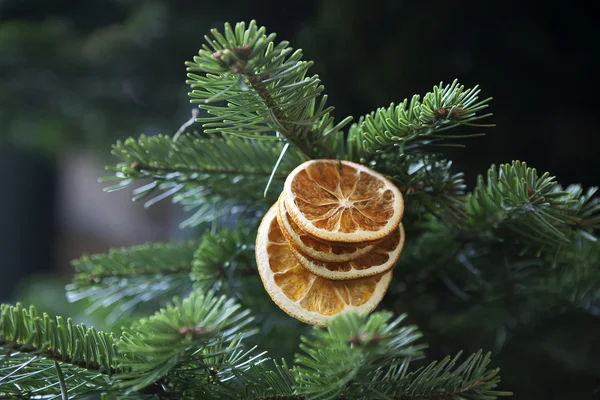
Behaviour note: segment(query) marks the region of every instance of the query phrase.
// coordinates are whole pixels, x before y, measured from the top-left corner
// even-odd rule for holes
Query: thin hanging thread
[[[187,121],[183,124],[182,124],[173,137],[173,142],[176,142],[179,136],[184,132],[186,128],[192,125],[195,121],[199,113],[199,109],[195,108],[193,109],[192,110],[192,117]]]
[[[268,191],[268,190],[278,167],[283,158],[283,157],[289,146],[289,143],[286,143],[283,148],[280,154],[278,159],[275,164],[264,191],[263,196],[265,198]]]

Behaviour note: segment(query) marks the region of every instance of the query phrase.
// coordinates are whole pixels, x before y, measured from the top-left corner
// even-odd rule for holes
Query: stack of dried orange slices
[[[258,231],[256,243],[256,256],[259,272],[266,290],[277,305],[288,314],[308,324],[324,326],[336,315],[349,311],[368,313],[374,310],[381,301],[390,283],[392,272],[404,245],[404,230],[401,222],[404,210],[403,197],[396,186],[376,171],[362,165],[346,161],[332,160],[311,160],[300,165],[288,176],[279,199],[264,216]]]

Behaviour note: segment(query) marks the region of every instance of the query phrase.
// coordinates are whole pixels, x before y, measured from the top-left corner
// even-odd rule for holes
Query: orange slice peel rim
[[[296,167],[289,175],[284,184],[285,205],[292,219],[302,230],[315,238],[331,242],[362,243],[379,240],[389,235],[401,222],[404,211],[404,199],[399,189],[390,181],[381,174],[366,166],[349,161],[333,160],[310,160]]]
[[[403,249],[405,237],[404,227],[401,223],[397,229],[399,232],[399,240],[395,243],[390,243],[385,240],[378,245],[369,253],[356,259],[345,262],[337,263],[330,263],[313,260],[303,254],[292,247],[294,254],[301,265],[312,273],[323,278],[334,280],[345,280],[363,278],[383,273],[395,267],[399,259]],[[384,262],[377,265],[365,266],[378,258]],[[385,251],[385,247],[392,247],[391,251]],[[387,257],[387,260],[382,260],[381,257]]]

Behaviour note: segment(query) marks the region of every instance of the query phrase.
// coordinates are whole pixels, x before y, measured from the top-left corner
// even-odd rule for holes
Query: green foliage
[[[225,23],[224,35],[215,29],[211,30],[213,38],[206,37],[207,42],[192,62],[187,62],[191,99],[215,117],[199,118],[207,132],[225,133],[246,138],[279,140],[282,136],[307,157],[327,157],[335,154],[334,146],[342,141],[340,130],[350,119],[346,119],[336,126],[330,114],[333,108],[326,106],[327,96],[321,94],[323,89],[317,76],[307,77],[312,62],[302,61],[302,52],[289,47],[286,41],[275,44],[275,33],[267,35],[264,27],[258,27],[254,20],[247,25],[241,21],[234,26]],[[223,101],[224,105],[206,105],[216,101]]]
[[[484,398],[475,395],[486,394],[490,400],[504,393],[492,391],[497,382],[496,371],[486,371],[489,356],[474,355],[454,371],[450,371],[454,363],[447,365],[448,360],[411,373],[406,372],[412,359],[421,358],[424,345],[414,344],[422,336],[415,326],[399,326],[405,317],[401,316],[390,322],[391,313],[374,313],[369,317],[350,314],[338,316],[327,330],[315,328],[310,338],[303,338],[302,353],[296,356],[296,366],[290,369],[285,361],[279,363],[269,360],[265,353],[245,348],[243,341],[255,332],[249,328],[253,318],[233,300],[196,291],[182,301],[175,298],[172,304],[124,329],[119,339],[57,318],[56,323],[46,315],[38,318],[35,309],[26,310],[19,306],[1,306],[0,344],[7,353],[1,360],[0,394],[20,397],[61,395],[75,398],[104,393],[110,397],[129,398],[150,395],[160,398],[253,399],[279,399],[344,398],[361,398],[384,395],[388,398],[417,397],[422,399],[448,397],[458,393],[474,399]]]
[[[157,243],[140,245],[127,248],[111,249],[105,254],[84,255],[71,263],[77,272],[72,281],[81,286],[90,286],[103,283],[106,278],[121,277],[126,278],[136,276],[159,274],[176,274],[182,272],[189,272],[191,259],[198,246],[198,241],[188,241],[190,242]]]
[[[568,197],[577,200],[579,204],[575,205],[576,211],[577,226],[585,231],[600,229],[600,197],[594,197],[598,191],[598,187],[590,187],[585,193],[581,185],[569,185],[564,191],[568,193]]]
[[[224,368],[223,360],[239,359],[239,341],[253,332],[246,327],[253,321],[247,310],[240,310],[240,306],[224,297],[216,297],[210,292],[206,295],[196,291],[182,301],[175,299],[173,303],[150,317],[141,319],[124,330],[118,344],[121,356],[119,361],[120,367],[127,371],[118,384],[131,390],[140,390],[163,379],[171,385],[177,386],[190,374],[196,376],[204,372],[210,376],[210,368]],[[222,372],[215,372],[214,378],[221,378]],[[174,376],[167,376],[172,370]]]
[[[500,396],[509,396],[513,393],[493,390],[500,381],[497,369],[487,370],[490,360],[490,354],[483,355],[480,351],[471,355],[462,364],[455,366],[461,354],[460,352],[455,358],[447,357],[439,362],[435,361],[425,367],[421,368],[414,372],[408,372],[408,362],[393,366],[385,375],[382,371],[377,371],[376,376],[386,382],[386,386],[380,389],[369,387],[374,393],[383,398],[391,398],[398,393],[402,393],[400,398],[425,399],[432,398],[436,399],[461,400],[465,399],[478,400],[494,399]]]
[[[561,190],[554,178],[548,173],[538,176],[536,169],[527,167],[526,163],[515,161],[511,164],[505,164],[498,167],[493,165],[488,172],[486,181],[480,176],[476,187],[468,203],[470,222],[476,229],[491,229],[500,240],[517,241],[529,248],[553,248],[559,250],[570,242],[575,233],[582,227],[592,227],[596,225],[600,214],[598,200],[591,197],[597,189],[591,189],[586,196],[581,196],[581,187],[571,187],[568,191]]]
[[[308,329],[307,325],[292,319],[277,307],[266,292],[256,267],[255,254],[255,240],[257,228],[256,224],[237,223],[233,228],[223,228],[203,234],[200,245],[195,253],[190,276],[195,288],[202,290],[214,290],[218,293],[234,299],[247,308],[251,309],[255,318],[255,325],[260,329],[260,333],[246,340],[246,345],[258,345],[261,349],[266,350],[274,357],[286,357],[290,359],[299,342],[298,334]]]
[[[193,265],[190,277],[198,287],[219,289],[224,288],[229,291],[228,296],[243,288],[239,287],[243,282],[238,279],[240,276],[245,277],[257,274],[254,258],[254,252],[255,230],[240,224],[233,229],[224,228],[213,234],[208,232],[203,235],[201,243],[194,255]],[[246,297],[240,296],[240,300]]]
[[[25,309],[19,303],[15,306],[2,305],[0,309],[0,347],[4,353],[0,361],[0,395],[26,398],[30,396],[57,396],[65,392],[68,396],[85,394],[90,387],[101,388],[110,388],[111,383],[110,375],[114,373],[116,364],[116,354],[115,341],[112,336],[99,332],[82,324],[77,326],[69,319],[65,320],[60,317],[53,319],[46,314],[39,316],[35,308]],[[68,386],[65,390],[65,382]]]
[[[95,310],[110,308],[111,312],[106,317],[109,324],[142,310],[149,312],[156,310],[162,303],[162,299],[169,299],[176,295],[186,294],[192,288],[189,279],[193,256],[198,246],[197,241],[178,243],[160,243],[139,245],[128,248],[112,249],[106,254],[85,255],[73,262],[76,273],[71,284],[66,287],[69,301],[86,300],[89,304],[87,312],[92,314]]]
[[[76,365],[108,373],[112,372],[114,355],[114,345],[112,336],[97,332],[92,328],[87,328],[83,325],[75,325],[69,318],[66,322],[61,316],[54,320],[44,313],[40,318],[35,308],[25,309],[19,304],[15,306],[2,305],[1,311],[0,330],[2,346],[9,350],[24,353],[31,352],[55,357],[57,361],[66,362]]]
[[[405,314],[390,322],[391,313],[379,312],[368,317],[342,316],[335,319],[326,331],[315,329],[312,337],[304,338],[301,348],[304,353],[296,357],[297,367],[293,370],[297,377],[298,392],[309,399],[413,398],[418,399],[493,399],[511,394],[493,390],[499,381],[496,370],[487,370],[489,354],[483,357],[481,352],[472,355],[459,366],[454,368],[460,354],[451,361],[449,357],[439,362],[435,362],[409,373],[413,361],[422,358],[424,345],[414,344],[422,336],[415,326],[400,326]]]
[[[353,124],[350,128],[347,141],[349,158],[361,162],[367,162],[371,153],[391,151],[396,146],[400,154],[446,139],[464,138],[464,135],[454,136],[439,133],[460,126],[494,126],[477,124],[475,122],[492,114],[479,115],[478,113],[486,108],[490,98],[477,102],[480,91],[477,85],[471,89],[466,89],[456,80],[451,84],[444,87],[442,82],[439,86],[434,86],[433,91],[426,94],[422,99],[417,95],[413,96],[410,102],[406,99],[398,105],[392,104],[387,108],[381,108],[359,119],[358,123]]]
[[[103,182],[118,180],[118,184],[105,188],[109,192],[126,188],[137,182],[146,182],[134,190],[134,200],[150,199],[145,202],[147,207],[170,196],[174,196],[173,201],[182,205],[185,211],[195,211],[181,226],[194,226],[233,214],[241,218],[252,216],[254,211],[266,209],[276,198],[288,173],[304,160],[294,149],[289,149],[273,175],[270,189],[264,198],[263,193],[284,146],[283,142],[270,142],[252,140],[229,136],[212,135],[208,138],[199,135],[185,134],[176,139],[163,135],[148,137],[143,135],[136,139],[131,138],[114,144],[112,153],[123,161],[108,170],[115,171],[115,176],[102,179]]]
[[[588,236],[578,235],[572,239],[571,243],[565,248],[557,258],[548,259],[546,263],[538,263],[525,271],[518,271],[528,279],[517,287],[524,296],[535,296],[544,300],[541,305],[546,309],[550,307],[570,307],[584,310],[596,315],[600,309],[600,242],[590,240]],[[552,262],[553,268],[546,268]]]
[[[263,399],[296,400],[303,399],[303,396],[297,395],[296,392],[295,378],[292,372],[288,367],[285,361],[280,364],[269,360],[265,360],[258,364],[252,364],[251,368],[237,368],[230,370],[234,378],[230,380],[225,384],[221,384],[215,385],[210,388],[210,398],[206,392],[202,393],[206,398],[227,400],[228,399],[254,400]]]
[[[367,317],[341,317],[332,322],[326,331],[315,329],[311,338],[303,338],[301,348],[304,354],[296,356],[298,382],[300,393],[314,399],[334,399],[342,396],[360,398],[368,393],[362,390],[371,379],[374,371],[388,368],[399,361],[422,356],[423,346],[414,344],[421,336],[416,327],[412,326],[397,328],[406,316],[402,316],[389,323],[392,313],[378,313]]]
[[[405,212],[411,214],[410,218],[420,218],[424,215],[429,214],[436,216],[439,220],[451,225],[461,225],[465,218],[465,206],[466,186],[464,182],[464,175],[453,171],[452,162],[433,154],[401,154],[392,152],[373,155],[371,163],[374,167],[394,181],[403,193],[405,202]]]
[[[138,320],[124,330],[118,341],[111,336],[61,318],[52,319],[46,314],[38,318],[35,308],[23,309],[21,305],[14,306],[2,305],[0,319],[0,346],[5,354],[0,360],[0,396],[10,395],[17,397],[64,395],[75,398],[106,392],[110,397],[124,393],[133,396],[152,393],[159,396],[193,398],[202,392],[212,398],[213,385],[224,385],[214,390],[217,394],[224,390],[227,383],[253,366],[257,366],[264,361],[264,354],[244,349],[241,341],[255,332],[247,326],[253,321],[247,310],[242,310],[234,301],[208,293],[194,292],[182,302],[178,299],[152,316]]]

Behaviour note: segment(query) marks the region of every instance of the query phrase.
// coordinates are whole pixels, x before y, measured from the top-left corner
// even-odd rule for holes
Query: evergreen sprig
[[[110,249],[107,253],[88,255],[87,254],[72,262],[76,272],[73,281],[81,286],[89,286],[98,284],[109,278],[127,278],[145,275],[188,273],[191,268],[191,260],[200,242],[193,240],[185,242],[153,243],[115,249]]]
[[[301,400],[305,398],[304,396],[297,394],[296,389],[295,377],[292,371],[284,360],[280,364],[271,360],[264,360],[258,364],[253,364],[248,368],[235,368],[230,371],[235,378],[223,384],[213,385],[210,389],[210,397],[206,392],[202,393],[206,398],[218,400],[238,399],[243,400]]]
[[[494,390],[500,381],[497,369],[490,370],[486,369],[490,362],[490,354],[479,351],[470,356],[458,366],[456,365],[463,352],[459,352],[454,358],[447,357],[440,361],[434,361],[427,366],[421,368],[414,372],[408,372],[410,360],[392,366],[387,372],[379,371],[374,372],[374,382],[366,386],[365,391],[382,398],[429,399],[461,400],[465,399],[476,400],[488,400],[503,396],[511,396],[511,392]]]
[[[213,117],[199,118],[208,133],[213,132],[230,134],[246,138],[278,140],[282,137],[308,158],[327,157],[334,154],[338,144],[342,143],[341,128],[350,121],[350,117],[335,125],[331,113],[334,108],[326,105],[327,96],[322,94],[323,88],[317,75],[307,76],[312,62],[302,61],[302,51],[289,48],[287,40],[275,44],[275,33],[267,34],[264,27],[258,27],[254,20],[247,25],[241,21],[234,26],[225,23],[223,34],[216,29],[211,30],[213,37],[205,37],[207,42],[192,62],[186,62],[188,72],[188,83],[192,90],[189,96]],[[218,101],[223,104],[207,105]]]
[[[253,321],[248,310],[242,310],[233,300],[215,296],[211,291],[206,294],[196,291],[182,301],[174,299],[173,303],[162,309],[150,317],[141,319],[125,329],[118,343],[120,353],[119,366],[127,372],[120,377],[119,385],[133,391],[157,385],[178,385],[180,376],[205,372],[210,376],[212,367],[215,380],[223,373],[216,370],[224,368],[229,371],[232,365],[222,364],[224,360],[239,360],[244,353],[240,353],[240,341],[255,332],[247,327]]]
[[[398,105],[392,104],[387,108],[380,108],[369,114],[360,118],[358,122],[351,125],[347,139],[348,157],[353,160],[361,162],[367,162],[373,153],[390,151],[396,147],[400,154],[447,139],[454,139],[468,137],[474,135],[460,135],[456,136],[440,133],[446,130],[460,126],[467,126],[488,127],[493,125],[476,123],[476,121],[487,117],[492,114],[478,114],[487,107],[491,98],[478,101],[480,90],[478,85],[468,90],[455,79],[451,84],[434,86],[433,91],[426,94],[422,98],[418,95],[413,96],[410,102],[406,99]]]
[[[576,217],[577,221],[576,226],[586,232],[600,229],[600,197],[597,195],[599,187],[590,187],[584,194],[584,190],[581,185],[574,184],[567,187],[564,190],[569,198],[576,199],[579,203],[575,206],[576,210]]]
[[[152,311],[160,307],[162,299],[169,299],[176,295],[186,294],[192,288],[189,279],[194,254],[199,244],[198,240],[186,242],[158,243],[140,245],[127,248],[112,249],[106,254],[85,255],[73,262],[76,273],[71,284],[67,285],[67,297],[72,302],[84,300],[89,303],[86,312],[91,313],[102,308],[112,308],[106,318],[107,322],[112,323],[133,313],[142,306]]]
[[[270,142],[252,140],[231,136],[212,135],[208,138],[189,133],[179,136],[176,140],[166,135],[148,136],[142,135],[137,139],[131,138],[115,144],[111,152],[123,161],[107,169],[115,172],[115,176],[103,178],[103,182],[119,181],[114,185],[104,188],[109,192],[120,190],[140,182],[146,183],[134,190],[134,201],[148,199],[144,205],[148,207],[165,198],[174,196],[173,201],[182,205],[185,211],[195,211],[181,226],[193,226],[233,214],[248,216],[253,210],[264,209],[274,202],[288,173],[305,159],[293,148],[288,149],[280,161],[280,155],[286,145],[282,142]],[[271,188],[264,194],[269,183]]]
[[[586,233],[594,240],[591,229],[598,222],[598,200],[593,198],[594,188],[585,195],[581,197],[581,189],[573,187],[567,191],[563,190],[548,172],[539,176],[536,169],[528,167],[525,162],[515,161],[510,164],[504,164],[497,167],[493,164],[488,172],[486,180],[481,176],[466,206],[470,219],[470,224],[478,229],[490,229],[498,239],[510,241],[517,240],[528,249],[540,250],[543,246],[561,250],[560,249],[569,244],[574,235],[583,227],[587,227]]]
[[[304,338],[295,367],[289,368],[285,361],[278,363],[268,359],[265,353],[243,347],[243,340],[255,332],[249,328],[253,318],[234,301],[223,296],[218,297],[211,291],[205,294],[196,291],[182,301],[175,298],[172,304],[124,329],[119,340],[58,317],[55,322],[46,315],[41,319],[33,307],[28,311],[19,306],[2,306],[0,333],[1,346],[7,354],[0,360],[0,394],[17,397],[48,396],[85,397],[103,392],[111,398],[154,396],[158,398],[267,399],[293,400],[319,398],[334,398],[357,399],[385,394],[384,398],[461,398],[450,396],[458,393],[466,398],[482,399],[476,394],[486,394],[490,400],[503,393],[492,390],[497,382],[496,371],[485,370],[490,358],[476,354],[455,370],[445,360],[439,365],[407,373],[409,362],[422,357],[423,345],[414,343],[422,336],[415,326],[401,326],[404,315],[390,322],[391,313],[377,312],[368,317],[351,314],[337,316],[327,330],[315,328],[310,338]]]
[[[194,255],[190,277],[198,287],[207,287],[220,288],[225,282],[230,289],[236,285],[235,281],[241,276],[256,275],[256,270],[254,258],[254,244],[256,232],[244,225],[239,224],[232,229],[224,228],[215,233],[207,232],[202,236],[202,240]]]
[[[39,396],[80,396],[89,392],[92,388],[109,390],[112,385],[111,375],[115,373],[117,353],[115,341],[111,335],[99,332],[82,324],[76,326],[70,318],[66,320],[61,317],[51,318],[46,312],[40,316],[34,306],[27,309],[18,304],[16,306],[4,305],[0,306],[0,347],[3,354],[0,358],[0,396],[28,397]]]
[[[202,236],[201,242],[194,255],[190,277],[194,287],[200,290],[214,290],[236,300],[245,307],[251,309],[258,325],[264,330],[270,330],[284,322],[283,332],[296,333],[286,314],[280,315],[281,320],[273,316],[273,312],[276,307],[265,291],[256,266],[255,253],[256,224],[239,223],[230,228],[222,228],[214,232],[205,232]],[[252,338],[259,344],[261,340]]]
[[[600,312],[600,242],[590,240],[588,236],[578,235],[572,240],[570,245],[563,250],[558,257],[548,258],[546,262],[533,264],[534,268],[530,268],[524,271],[517,271],[525,275],[525,280],[518,287],[523,296],[543,298],[544,302],[540,302],[546,310],[551,307],[564,307],[569,305],[596,315]],[[548,264],[553,264],[553,268],[547,268]]]
[[[413,361],[423,358],[423,350],[426,346],[414,343],[422,336],[415,326],[400,326],[405,314],[391,321],[392,313],[378,312],[368,317],[353,315],[342,315],[335,318],[326,331],[315,329],[311,338],[304,338],[301,347],[303,354],[295,356],[297,365],[293,370],[297,381],[297,392],[308,399],[356,399],[373,398],[396,399],[468,399],[487,400],[511,394],[494,390],[499,381],[498,371],[485,369],[490,361],[489,354],[483,357],[481,352],[472,355],[458,367],[454,368],[460,353],[452,360],[448,358],[412,372],[408,371]]]
[[[298,378],[299,391],[308,398],[323,399],[336,399],[344,393],[358,393],[362,385],[373,370],[388,367],[395,362],[409,358],[421,357],[423,346],[414,343],[422,336],[415,326],[398,327],[406,316],[402,316],[389,323],[392,313],[378,313],[367,317],[350,317],[342,316],[331,323],[326,331],[315,329],[311,338],[303,337],[301,347],[304,353],[296,356],[297,366],[294,371]]]

